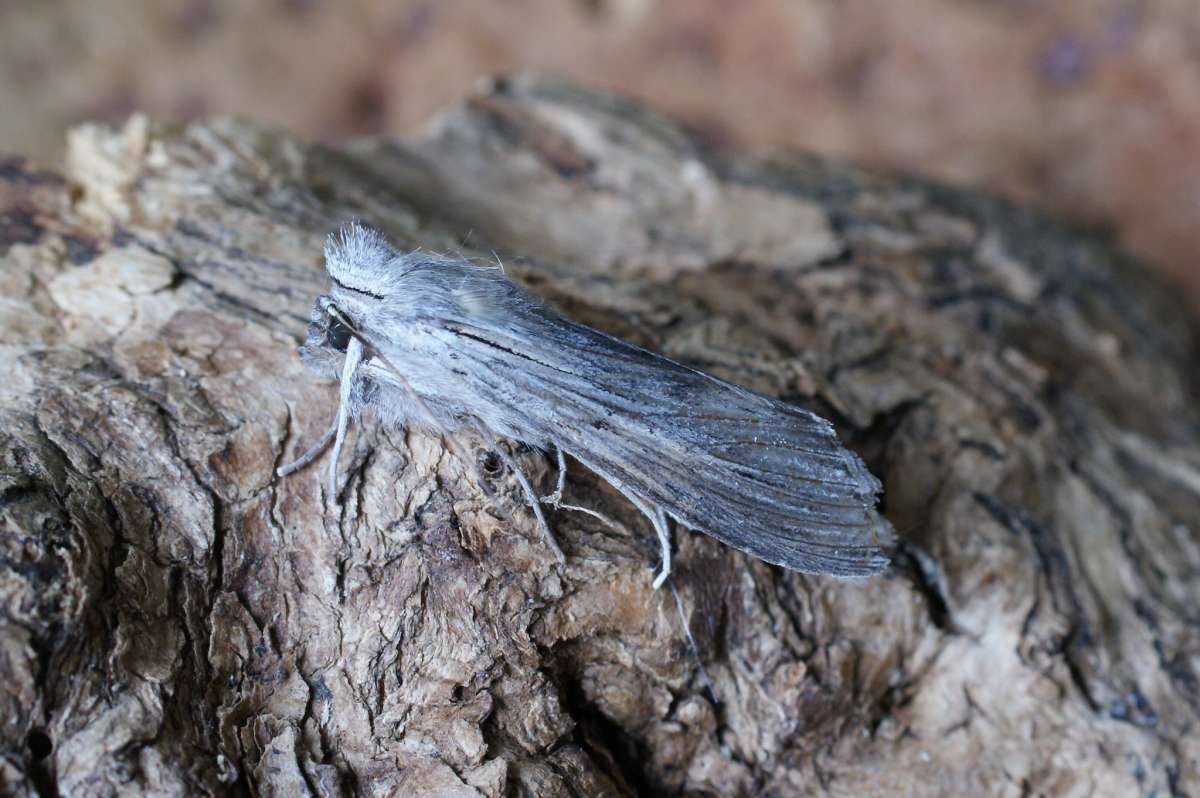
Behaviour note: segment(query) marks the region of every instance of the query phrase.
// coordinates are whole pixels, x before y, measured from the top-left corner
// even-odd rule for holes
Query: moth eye
[[[331,348],[341,353],[345,353],[348,347],[351,335],[349,328],[338,319],[331,319],[326,331],[324,346]]]

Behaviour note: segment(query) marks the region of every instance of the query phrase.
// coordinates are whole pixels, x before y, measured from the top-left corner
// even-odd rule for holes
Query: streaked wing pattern
[[[884,551],[892,539],[891,526],[873,509],[880,486],[858,457],[843,447],[830,424],[818,416],[712,377],[583,326],[556,317],[541,308],[530,308],[518,321],[492,325],[483,317],[439,319],[434,323],[458,357],[474,361],[466,389],[517,418],[531,402],[544,402],[541,412],[528,414],[529,425],[512,436],[535,443],[552,441],[626,494],[663,509],[681,522],[761,559],[797,570],[845,576],[863,576],[878,572],[889,563]]]

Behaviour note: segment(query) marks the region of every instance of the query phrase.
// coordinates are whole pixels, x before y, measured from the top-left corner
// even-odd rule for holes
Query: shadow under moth
[[[893,537],[890,525],[874,508],[881,485],[856,455],[842,446],[830,423],[813,413],[726,382],[557,315],[495,267],[479,266],[463,259],[423,252],[397,253],[379,232],[355,222],[327,239],[324,258],[333,289],[316,300],[301,357],[315,373],[340,380],[340,403],[335,422],[311,450],[278,471],[282,477],[312,462],[332,442],[330,493],[337,496],[337,462],[349,421],[370,407],[386,425],[416,425],[447,438],[464,429],[479,432],[516,475],[551,550],[564,562],[541,508],[542,503],[560,506],[567,454],[611,484],[649,519],[661,545],[661,567],[653,585],[659,587],[671,571],[670,519],[763,560],[798,571],[844,577],[868,576],[886,567]],[[502,436],[557,455],[558,491],[540,498],[513,459],[496,444]]]

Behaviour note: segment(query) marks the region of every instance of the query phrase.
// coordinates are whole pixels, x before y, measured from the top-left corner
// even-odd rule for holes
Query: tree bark
[[[65,179],[13,159],[0,162],[0,279],[3,283],[0,617],[1,784],[6,794],[721,795],[1162,795],[1200,792],[1200,430],[1197,328],[1171,293],[1104,243],[992,198],[807,156],[712,153],[677,126],[622,100],[531,77],[487,86],[420,138],[318,146],[252,124],[217,121],[177,128],[135,118],[120,132],[89,125],[72,132]],[[679,529],[673,591],[651,589],[657,542],[647,522],[613,490],[572,462],[567,501],[603,512],[613,525],[564,510],[550,518],[568,561],[556,564],[513,477],[470,435],[454,448],[419,433],[362,424],[343,457],[343,506],[328,501],[319,466],[279,480],[272,471],[316,441],[335,413],[336,387],[309,375],[296,354],[313,301],[326,285],[320,253],[324,235],[349,217],[371,221],[400,244],[503,260],[510,274],[572,318],[829,417],[885,484],[884,509],[904,541],[888,574],[857,583],[785,572]],[[539,451],[511,450],[544,493],[553,489],[554,463]]]

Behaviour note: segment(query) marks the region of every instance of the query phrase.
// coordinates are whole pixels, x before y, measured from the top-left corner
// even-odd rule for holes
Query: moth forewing
[[[556,334],[550,338],[512,335],[512,323],[491,335],[477,326],[456,345],[459,358],[466,361],[475,394],[503,418],[524,423],[526,437],[553,437],[553,443],[608,480],[649,515],[658,507],[683,523],[762,559],[798,570],[856,577],[876,572],[888,563],[882,550],[891,539],[890,526],[874,510],[878,483],[857,457],[842,446],[831,426],[815,415],[753,393],[563,319],[540,317],[514,322],[522,330],[553,321]],[[546,411],[539,397],[553,397]]]

